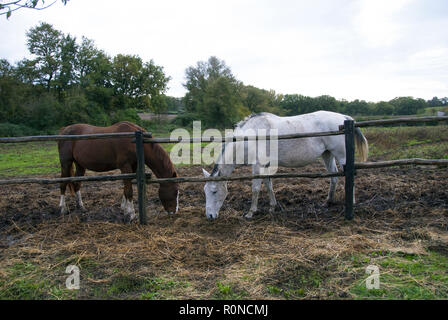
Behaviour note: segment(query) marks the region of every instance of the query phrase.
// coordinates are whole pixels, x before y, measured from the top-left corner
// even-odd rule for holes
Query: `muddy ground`
[[[251,199],[251,181],[229,182],[229,195],[216,221],[210,221],[205,218],[203,183],[185,183],[180,185],[179,213],[171,216],[165,213],[157,196],[157,186],[148,185],[148,226],[126,225],[120,207],[122,192],[122,182],[83,183],[82,193],[87,212],[76,210],[73,196],[68,199],[71,213],[62,217],[58,212],[59,185],[22,185],[0,186],[0,270],[5,270],[18,261],[29,261],[56,275],[68,263],[76,263],[89,272],[89,276],[83,279],[85,286],[78,294],[78,298],[98,297],[94,286],[107,286],[117,272],[174,279],[189,284],[172,290],[170,298],[216,298],[216,283],[228,283],[239,297],[252,299],[286,297],[275,293],[291,291],[293,297],[315,298],[344,297],[350,298],[350,289],[361,275],[342,267],[342,259],[378,250],[423,254],[428,247],[446,254],[448,246],[448,169],[432,167],[407,167],[366,170],[359,170],[356,179],[356,194],[355,219],[349,222],[344,220],[344,179],[340,177],[337,192],[337,203],[329,207],[325,205],[329,184],[329,179],[274,179],[274,190],[280,206],[274,214],[270,214],[267,194],[263,188],[260,197],[258,213],[250,222],[241,216],[249,210]],[[179,176],[201,176],[200,166],[178,167]],[[318,172],[324,170],[322,163],[299,169],[282,169],[278,172]],[[321,281],[320,285],[309,284],[302,275],[312,274]],[[235,174],[250,174],[250,167],[237,169]],[[298,293],[290,290],[298,287],[303,289]]]

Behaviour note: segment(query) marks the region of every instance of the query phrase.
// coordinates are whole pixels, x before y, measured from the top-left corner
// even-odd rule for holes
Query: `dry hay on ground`
[[[57,213],[59,190],[57,185],[21,185],[0,187],[0,277],[8,275],[7,269],[17,263],[30,262],[46,272],[48,281],[59,279],[63,283],[66,276],[63,272],[68,264],[80,265],[84,284],[78,297],[87,298],[95,296],[94,286],[109,285],[120,273],[137,277],[153,277],[174,279],[190,285],[176,287],[172,293],[174,298],[212,298],[216,296],[216,283],[231,283],[233,291],[249,299],[267,298],[267,288],[289,289],[296,287],[302,290],[298,295],[307,298],[327,298],[330,292],[345,298],[349,289],[358,280],[359,274],[347,268],[345,264],[350,257],[374,251],[395,251],[424,254],[429,246],[446,253],[448,242],[448,191],[446,184],[448,173],[447,169],[425,168],[392,168],[359,171],[356,180],[356,204],[354,222],[345,221],[343,215],[343,178],[337,190],[338,203],[330,208],[324,204],[329,184],[328,179],[286,179],[274,181],[275,194],[285,211],[278,210],[274,215],[269,215],[267,195],[263,189],[260,197],[259,212],[250,222],[241,217],[250,208],[251,182],[229,182],[229,195],[217,221],[209,221],[205,218],[203,184],[187,183],[181,184],[180,213],[173,215],[165,214],[158,199],[156,186],[148,185],[148,226],[124,225],[120,207],[122,188],[120,182],[85,183],[82,190],[87,212],[72,211],[69,215],[62,216]],[[179,176],[200,176],[201,167],[179,167]],[[299,170],[319,172],[323,166],[317,165]],[[250,168],[240,168],[235,174],[250,173]],[[70,197],[69,204],[74,209],[74,198]],[[293,169],[280,169],[281,173]]]

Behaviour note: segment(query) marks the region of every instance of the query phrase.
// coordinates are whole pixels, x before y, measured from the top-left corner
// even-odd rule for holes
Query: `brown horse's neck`
[[[148,143],[144,145],[145,156],[145,160],[146,164],[158,178],[170,178],[175,176],[175,169],[172,163],[168,154],[159,144],[155,143]]]

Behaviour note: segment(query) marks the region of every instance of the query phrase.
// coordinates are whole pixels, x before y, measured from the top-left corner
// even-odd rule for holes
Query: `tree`
[[[224,61],[212,56],[206,62],[202,61],[197,62],[195,67],[190,66],[185,70],[187,82],[183,85],[188,91],[184,98],[184,103],[187,111],[194,113],[199,110],[204,102],[204,95],[209,82],[220,77],[228,78],[232,83],[237,83],[237,81],[231,72],[230,68],[226,65]]]
[[[338,112],[339,108],[340,102],[335,99],[334,97],[327,95],[323,95],[315,98],[314,97],[315,103],[315,110],[312,111],[315,111],[322,110]]]
[[[357,115],[365,115],[369,114],[369,105],[366,101],[357,99],[353,100],[354,101],[348,102],[345,106],[345,113],[352,116]]]
[[[279,106],[278,97],[273,90],[269,91],[249,85],[245,86],[241,89],[241,96],[243,105],[249,109],[251,113],[270,112],[278,113]]]
[[[125,55],[119,54],[113,58],[111,77],[112,85],[119,102],[121,108],[133,107],[134,108],[149,108],[153,99],[166,91],[168,81],[171,79],[165,75],[162,67],[155,65],[153,61],[143,63],[142,59],[135,55]],[[155,103],[160,103],[156,98]]]
[[[16,76],[13,66],[5,59],[0,59],[0,123],[11,122],[19,118],[19,115],[28,94],[28,86],[20,81]]]
[[[422,99],[415,99],[412,97],[396,97],[388,102],[394,106],[395,113],[399,115],[410,115],[417,114],[419,110],[423,109],[428,106],[427,105],[426,101]]]
[[[203,103],[200,107],[199,111],[207,126],[213,127],[224,128],[232,127],[235,123],[243,118],[250,113],[248,109],[244,107],[238,94],[234,94],[238,89],[235,83],[229,78],[224,76],[220,76],[216,78],[210,78],[206,89],[204,93],[204,99]]]
[[[388,102],[383,101],[379,101],[381,102],[376,103],[373,107],[372,113],[376,115],[392,115],[394,112],[394,106]]]
[[[112,62],[110,57],[103,51],[98,49],[93,41],[85,37],[82,37],[82,41],[78,48],[76,58],[76,72],[80,86],[87,96],[89,100],[101,105],[106,111],[112,110],[112,103],[114,91],[112,84]]]
[[[14,69],[12,65],[10,64],[8,60],[4,59],[0,59],[0,77],[10,77],[14,76]]]
[[[77,83],[76,61],[76,57],[78,52],[78,47],[76,43],[76,38],[68,35],[62,37],[60,44],[59,54],[58,58],[60,62],[60,68],[59,73],[57,77],[57,87],[59,91],[59,95],[63,91],[67,89],[71,86]]]
[[[197,62],[196,66],[192,66],[186,69],[186,82],[184,86],[188,91],[184,98],[185,110],[191,115],[187,118],[194,118],[204,120],[207,126],[214,126],[222,128],[233,124],[242,118],[250,112],[248,108],[243,105],[242,100],[242,92],[243,85],[233,75],[230,68],[226,65],[224,61],[212,56],[206,62],[202,61]]]
[[[167,105],[167,111],[176,112],[183,112],[184,110],[183,99],[178,97],[174,97],[170,96],[162,95]]]
[[[26,9],[43,10],[53,5],[57,0],[53,1],[49,4],[45,4],[45,0],[16,0],[14,1],[8,0],[4,1],[0,1],[0,15],[5,15],[8,20],[11,15],[11,13],[17,10],[22,9]],[[60,0],[65,5],[70,0]]]
[[[157,95],[153,97],[149,104],[150,104],[150,109],[153,113],[157,115],[157,118],[160,123],[160,115],[166,111],[168,107],[168,105],[164,96],[162,95]]]
[[[30,29],[27,33],[27,46],[30,53],[37,57],[33,60],[23,61],[23,65],[25,65],[32,68],[34,72],[34,81],[41,84],[44,84],[48,91],[53,86],[53,82],[57,74],[61,67],[61,42],[64,40],[61,32],[54,29],[52,25],[41,21],[41,24],[36,27]]]
[[[442,100],[441,100],[436,96],[434,97],[430,100],[427,101],[428,106],[433,107],[442,106],[443,104]]]

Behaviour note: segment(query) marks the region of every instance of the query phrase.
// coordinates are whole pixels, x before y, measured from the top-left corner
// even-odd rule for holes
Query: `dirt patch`
[[[344,220],[343,193],[343,178],[337,190],[337,203],[329,207],[324,204],[330,182],[326,179],[274,179],[274,190],[281,207],[273,214],[268,214],[269,204],[265,190],[260,194],[259,211],[250,222],[241,217],[249,210],[251,198],[251,182],[229,182],[229,195],[216,221],[209,221],[205,218],[203,184],[181,183],[180,212],[174,216],[165,213],[157,196],[157,186],[148,185],[148,225],[125,224],[120,208],[122,193],[121,182],[84,183],[82,193],[87,212],[80,212],[75,209],[74,197],[69,197],[70,214],[62,216],[58,213],[59,189],[58,185],[17,185],[0,187],[0,274],[19,261],[28,261],[54,274],[59,273],[70,263],[78,264],[87,275],[84,279],[85,286],[79,297],[90,298],[96,285],[112,285],[118,271],[131,273],[138,277],[152,276],[174,278],[190,285],[177,292],[175,298],[214,298],[217,283],[231,283],[247,298],[256,299],[270,297],[279,290],[284,294],[279,297],[327,298],[330,290],[341,298],[348,297],[347,290],[357,276],[341,268],[339,259],[376,250],[414,250],[418,243],[420,252],[423,247],[446,254],[448,245],[446,238],[448,227],[448,169],[410,167],[402,169],[394,168],[359,171],[356,180],[356,194],[355,219],[350,222]],[[203,173],[200,166],[178,168],[179,176],[199,176]],[[280,172],[300,171],[315,172],[324,170],[322,164],[295,170],[281,168]],[[250,168],[236,169],[235,174],[249,174]]]

